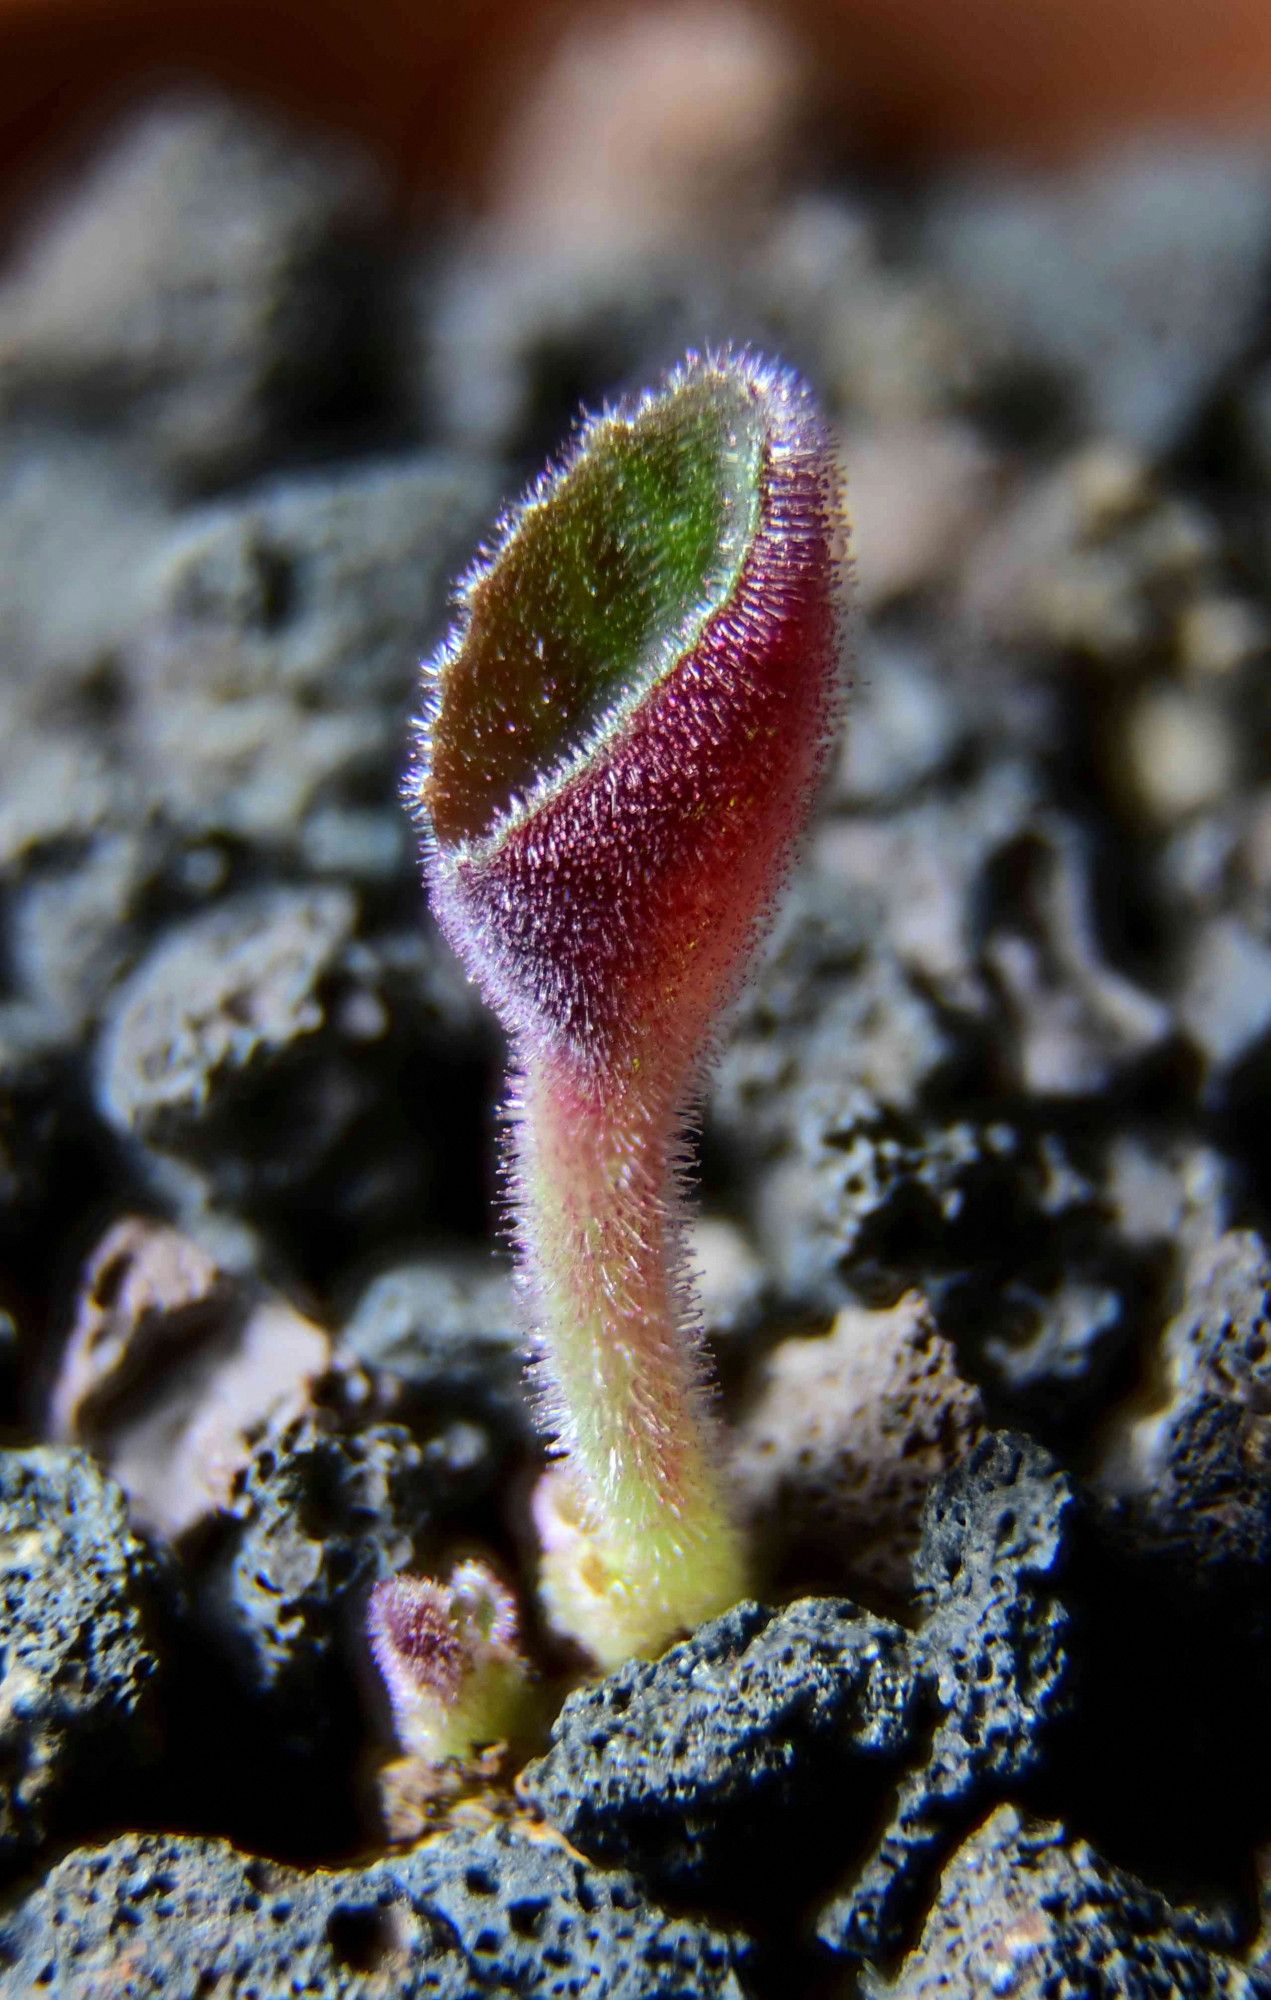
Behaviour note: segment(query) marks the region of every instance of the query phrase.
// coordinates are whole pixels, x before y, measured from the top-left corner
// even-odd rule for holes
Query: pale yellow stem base
[[[609,1669],[634,1656],[654,1658],[697,1625],[729,1608],[747,1593],[747,1569],[741,1537],[723,1514],[676,1549],[662,1536],[655,1547],[616,1540],[596,1524],[589,1524],[566,1465],[552,1467],[539,1481],[532,1506],[542,1548],[538,1595],[551,1628],[583,1647],[602,1668]]]

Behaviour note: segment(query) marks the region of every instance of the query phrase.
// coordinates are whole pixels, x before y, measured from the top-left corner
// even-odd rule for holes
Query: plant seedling
[[[366,1620],[372,1651],[387,1688],[396,1731],[403,1750],[430,1765],[468,1757],[514,1733],[524,1717],[529,1671],[518,1649],[516,1607],[510,1592],[484,1563],[470,1559],[454,1567],[448,1585],[404,1573],[385,1578],[372,1589]]]
[[[407,792],[421,824],[432,903],[441,927],[504,1024],[511,1046],[506,1174],[541,1417],[558,1454],[536,1494],[544,1605],[551,1622],[605,1665],[661,1647],[743,1594],[747,1566],[724,1490],[685,1242],[689,1127],[726,1006],[738,989],[798,845],[837,720],[841,514],[834,454],[808,391],[792,373],[742,352],[689,358],[654,391],[584,422],[566,454],[501,522],[459,587],[454,629],[426,670],[426,702]]]

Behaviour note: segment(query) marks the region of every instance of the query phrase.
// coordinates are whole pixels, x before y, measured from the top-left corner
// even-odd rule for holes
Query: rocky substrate
[[[773,200],[744,252],[667,244],[526,265],[494,232],[402,229],[364,160],[221,99],[176,98],[136,110],[37,214],[0,273],[0,1928],[0,1995],[245,2000],[423,1995],[775,1996],[1271,1996],[1271,1182],[1264,1136],[1271,1097],[1271,163],[1260,154],[1114,158],[1061,178],[864,192],[840,181]],[[651,379],[687,341],[750,337],[808,370],[842,432],[858,538],[851,731],[759,975],[737,1013],[706,1110],[698,1262],[728,1423],[731,1484],[756,1536],[762,1592],[668,1651],[592,1685],[534,1629],[526,1500],[537,1451],[520,1392],[517,1315],[490,1237],[498,1041],[426,917],[398,786],[418,661],[444,627],[447,579],[587,398]],[[540,1680],[542,1731],[525,1767],[389,1836],[376,1773],[394,1751],[361,1624],[375,1582],[477,1548],[520,1585]]]

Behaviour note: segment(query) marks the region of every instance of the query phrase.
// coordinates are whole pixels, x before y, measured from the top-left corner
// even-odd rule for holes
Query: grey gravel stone
[[[14,981],[66,1042],[75,1042],[95,1027],[107,998],[127,972],[137,949],[133,921],[156,872],[155,861],[144,839],[134,834],[103,831],[94,838],[69,844],[25,871],[25,880],[12,896],[10,935]]]
[[[1004,1120],[933,1122],[861,1111],[860,1100],[831,1087],[808,1094],[804,1109],[800,1231],[786,1245],[788,1282],[827,1300],[845,1279],[866,1296],[893,1297],[905,1274],[970,1264],[1005,1243],[1020,1242],[1020,1231],[1037,1216],[1039,1187],[1048,1165],[1032,1138]]]
[[[478,464],[434,453],[415,453],[322,475],[292,476],[185,516],[152,566],[150,602],[127,656],[128,730],[134,763],[169,818],[183,828],[294,847],[302,825],[301,848],[311,862],[375,880],[411,874],[407,823],[396,798],[406,720],[415,704],[418,661],[438,635],[450,576],[466,557],[495,500],[488,471]]]
[[[356,907],[347,891],[332,889],[257,893],[222,905],[168,934],[120,993],[107,1027],[99,1062],[99,1090],[103,1111],[111,1123],[163,1148],[181,1140],[215,1105],[218,1097],[257,1066],[264,1066],[324,1025],[320,988],[351,933]]]
[[[230,1210],[294,1189],[331,1161],[374,1095],[355,1043],[351,1060],[330,1000],[355,921],[356,905],[347,888],[333,887],[250,891],[168,930],[112,998],[97,1046],[97,1100],[107,1123],[140,1144],[143,1167],[174,1204],[196,1217],[207,1187]]]
[[[164,1582],[156,1559],[130,1531],[123,1493],[79,1451],[41,1448],[0,1453],[0,1836],[0,1864],[10,1868],[54,1836],[82,1828],[93,1820],[116,1820],[138,1793],[139,1775],[159,1752]]]
[[[1009,1394],[1013,1407],[1054,1410],[1057,1392],[1063,1395],[1066,1415],[1070,1417],[1101,1393],[1116,1363],[1131,1346],[1139,1324],[1130,1293],[1095,1266],[1085,1269],[1077,1262],[1068,1273],[1042,1288],[1022,1277],[1002,1286],[993,1330],[985,1335],[981,1352],[995,1386]]]
[[[1222,586],[1224,539],[1221,523],[1192,497],[1160,479],[1140,453],[1100,434],[1025,482],[981,538],[965,574],[965,612],[971,632],[980,629],[991,647],[1008,648],[1017,674],[1079,664],[1122,694],[1166,661],[1178,662],[1188,618]],[[1141,816],[1146,799],[1135,778],[1135,759],[1119,730],[1110,728],[1104,777],[1113,796]]]
[[[56,1033],[46,1016],[27,1001],[0,1002],[0,1222],[13,1227],[47,1199],[50,1162],[56,1155],[58,1138],[64,1130],[67,1115],[56,1056]]]
[[[675,1894],[714,1893],[740,1903],[761,1884],[765,1897],[822,1841],[820,1814],[853,1799],[841,1837],[865,1825],[875,1789],[870,1766],[893,1766],[914,1730],[915,1685],[902,1628],[867,1615],[845,1599],[807,1599],[776,1612],[748,1602],[713,1621],[653,1663],[633,1661],[600,1684],[572,1694],[554,1726],[552,1750],[523,1774],[518,1787],[577,1847],[601,1860],[625,1859]]]
[[[1072,1697],[1072,1620],[1062,1590],[1064,1568],[1071,1558],[1075,1507],[1071,1482],[1044,1450],[1028,1440],[998,1433],[985,1438],[931,1494],[915,1569],[926,1616],[914,1643],[914,1661],[930,1687],[937,1714],[926,1762],[906,1773],[897,1792],[893,1816],[870,1858],[850,1886],[822,1909],[816,1931],[823,1945],[852,1958],[874,1959],[893,1951],[920,1901],[926,1879],[957,1830],[966,1826],[989,1802],[1039,1769],[1047,1753],[1047,1738],[1068,1712]]]
[[[1046,803],[1040,772],[1025,758],[1007,754],[986,765],[967,783],[917,799],[893,813],[835,818],[819,830],[814,849],[815,864],[853,907],[859,933],[876,953],[885,944],[908,976],[953,1015],[982,1016],[990,1003],[981,967],[982,905],[994,860],[1033,828]]]
[[[99,680],[134,634],[144,606],[147,571],[170,528],[170,506],[125,450],[106,442],[56,438],[34,431],[9,438],[0,459],[0,570],[6,585],[0,604],[0,651],[10,692],[15,682],[31,712],[53,708],[68,684],[81,690]],[[0,358],[0,407],[6,363]]]
[[[797,1004],[785,1013],[774,1010],[775,987],[761,986],[753,1002],[746,1006],[724,1056],[714,1093],[714,1110],[721,1123],[748,1142],[788,1143],[802,1109],[832,1091],[868,1112],[880,1106],[912,1110],[926,1089],[937,1088],[956,1070],[963,1050],[960,1037],[888,953],[850,965],[821,964]]]
[[[923,647],[866,637],[866,653],[858,669],[852,696],[851,724],[840,760],[834,792],[835,802],[853,806],[893,803],[944,773],[964,746],[968,719],[963,705],[939,672],[939,662]]]
[[[367,285],[383,214],[383,193],[368,162],[327,142],[298,142],[259,113],[225,99],[188,92],[127,116],[86,171],[33,224],[0,296],[0,412],[74,419],[88,429],[126,426],[164,469],[187,481],[225,475],[318,418],[340,388],[347,392],[368,351]]]
[[[1244,1065],[1265,1060],[1271,1040],[1271,944],[1235,916],[1222,916],[1198,927],[1187,944],[1178,1007],[1184,1026],[1201,1053],[1205,1065],[1207,1095],[1218,1104],[1229,1103]]]
[[[390,1267],[374,1278],[357,1299],[339,1337],[339,1353],[368,1371],[379,1385],[385,1401],[423,1410],[457,1410],[492,1418],[502,1428],[522,1435],[528,1428],[524,1375],[524,1339],[509,1277],[488,1255],[458,1252]]]
[[[371,1585],[386,1575],[415,1566],[440,1513],[479,1486],[485,1468],[480,1451],[467,1463],[454,1461],[451,1448],[462,1454],[463,1439],[422,1446],[400,1425],[372,1424],[346,1435],[320,1419],[305,1417],[265,1441],[239,1480],[218,1548],[204,1571],[199,1598],[200,1618],[233,1664],[238,1680],[299,1737],[321,1735],[349,1695],[352,1668],[361,1650],[360,1619]]]
[[[761,1240],[794,1300],[831,1313],[852,1300],[889,1306],[909,1287],[924,1289],[975,1378],[995,1392],[1001,1410],[1051,1431],[1080,1420],[1144,1331],[1144,1314],[1171,1248],[1183,1198],[1155,1132],[1142,1141],[1162,1186],[1150,1189],[1145,1174],[1124,1189],[1118,1182],[1118,1154],[1067,1119],[1068,1132],[1044,1130],[1013,1095],[998,1099],[1004,1113],[953,1118],[883,1113],[831,1078],[805,1091],[797,1152],[768,1169],[759,1185]],[[1131,1199],[1146,1209],[1131,1219],[1125,1208]]]
[[[735,1507],[757,1541],[789,1574],[789,1565],[810,1564],[809,1573],[860,1591],[870,1604],[904,1605],[912,1590],[912,1564],[927,1496],[933,1483],[963,1458],[986,1427],[982,1398],[959,1373],[954,1346],[939,1330],[922,1295],[911,1291],[886,1312],[846,1306],[826,1334],[785,1338],[767,1355],[734,1432],[728,1472]]]
[[[1039,814],[1027,834],[1006,846],[994,859],[999,888],[984,940],[984,955],[1001,992],[1001,1014],[1007,1037],[1004,1071],[1023,1095],[1044,1098],[1091,1097],[1112,1090],[1163,1052],[1175,1028],[1166,1002],[1140,988],[1108,961],[1095,916],[1091,845],[1076,826],[1057,814]]]
[[[74,1852],[20,1905],[0,1921],[0,1996],[7,2000],[57,1995],[57,2000],[98,2000],[107,1990],[139,2000],[293,2000],[302,1993],[328,2000],[468,2000],[475,1994],[510,1992],[558,2000],[744,2000],[744,1947],[718,1932],[650,1905],[629,1875],[600,1873],[553,1840],[497,1825],[486,1830],[456,1829],[400,1858],[310,1874],[240,1854],[224,1842],[169,1835],[126,1835],[105,1847]]]
[[[990,353],[1002,364],[1049,366],[1071,390],[1083,416],[1152,450],[1166,450],[1183,436],[1223,376],[1256,334],[1271,246],[1271,173],[1260,148],[1206,153],[1145,145],[1096,161],[1073,176],[999,181],[948,196],[934,207],[926,239],[938,267],[956,284],[967,318],[979,326]]]
[[[739,313],[754,321],[754,303],[742,304],[713,260],[643,259],[638,274],[606,264],[565,268],[551,258],[491,253],[480,235],[464,231],[444,260],[428,259],[414,294],[420,312],[418,369],[428,416],[444,437],[481,454],[492,451],[511,456],[556,448],[560,435],[545,433],[545,410],[558,405],[560,382],[568,381],[570,399],[594,404],[612,391],[614,382],[650,380],[690,343],[719,343],[743,332]]]
[[[0,747],[4,784],[0,807],[0,861],[11,881],[42,850],[86,849],[103,827],[126,817],[119,773],[100,734],[64,726],[38,727],[27,710],[14,701]],[[10,691],[0,682],[0,704]]]
[[[958,1850],[946,1868],[920,1939],[892,1979],[866,1977],[865,1990],[872,2000],[977,2000],[992,1995],[1014,2000],[1198,2000],[1267,2000],[1271,1980],[1236,1962],[1230,1925],[1193,1911],[1171,1908],[1163,1896],[1103,1860],[1085,1840],[1071,1840],[1061,1826],[1026,1822],[1014,1808],[1004,1805]]]
[[[224,1233],[246,1222],[278,1231],[323,1282],[331,1260],[370,1258],[378,1241],[416,1225],[428,1199],[475,1207],[480,1193],[479,1124],[470,1114],[475,1080],[483,1078],[482,1033],[471,1004],[438,969],[441,948],[428,936],[406,949],[392,932],[358,938],[359,903],[349,883],[333,883],[247,888],[167,927],[105,1004],[94,1062],[95,1097],[104,1121],[126,1140],[134,1169],[185,1225],[237,1266],[243,1260]],[[327,1220],[324,1232],[311,1228],[318,1212]]]
[[[1183,1260],[1183,1297],[1162,1333],[1155,1372],[1160,1392],[1151,1408],[1128,1406],[1107,1429],[1100,1482],[1117,1500],[1127,1525],[1141,1543],[1159,1553],[1172,1551],[1190,1570],[1208,1572],[1211,1583],[1233,1582],[1255,1611],[1262,1597],[1258,1579],[1271,1557],[1271,1255],[1257,1231],[1232,1230],[1200,1242]],[[1271,1642],[1271,1615],[1256,1619]]]

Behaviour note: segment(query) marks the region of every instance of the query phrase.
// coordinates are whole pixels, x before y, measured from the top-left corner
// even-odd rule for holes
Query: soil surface
[[[1271,155],[1127,153],[1055,178],[812,187],[771,199],[716,254],[673,235],[607,256],[517,255],[495,231],[404,235],[368,162],[225,99],[180,97],[135,112],[30,223],[0,277],[0,1903],[2,1999],[284,2000],[454,1995],[816,1997],[1271,1996],[1271,1159]],[[445,630],[448,582],[586,402],[653,381],[690,343],[748,339],[806,370],[842,435],[855,532],[851,725],[804,859],[731,1032],[705,1109],[696,1257],[727,1418],[733,1490],[753,1527],[764,1591],[651,1662],[590,1682],[534,1628],[527,1495],[541,1456],[520,1393],[520,1334],[492,1217],[500,1040],[428,920],[399,786],[419,660]],[[543,1728],[525,1766],[448,1805],[401,1768],[363,1634],[371,1585],[481,1548],[519,1585],[542,1689]]]

